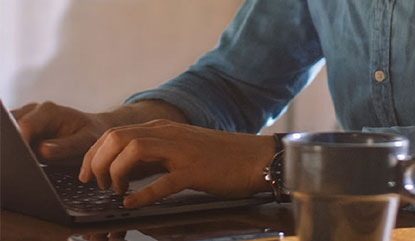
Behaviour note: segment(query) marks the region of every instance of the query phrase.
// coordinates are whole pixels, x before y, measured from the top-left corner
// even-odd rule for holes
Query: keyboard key
[[[77,175],[71,175],[63,173],[57,173],[55,174],[49,175],[50,181],[54,184],[57,191],[65,205],[72,210],[85,212],[86,211],[101,211],[107,209],[116,209],[120,210],[124,209],[123,202],[123,196],[115,193],[112,189],[104,190],[99,189],[97,185],[93,182],[84,184],[77,179]],[[128,190],[127,194],[128,193],[132,193],[132,190]]]

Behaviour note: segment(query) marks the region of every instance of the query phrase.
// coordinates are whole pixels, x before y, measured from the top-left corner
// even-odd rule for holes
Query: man
[[[136,94],[128,99],[125,105],[111,112],[95,114],[84,113],[51,103],[31,104],[14,111],[24,137],[51,163],[64,158],[85,155],[79,177],[84,183],[95,177],[101,189],[112,185],[117,192],[125,192],[129,179],[162,171],[169,171],[149,186],[125,198],[125,207],[136,207],[154,202],[166,196],[186,188],[190,188],[224,196],[235,197],[246,196],[269,189],[262,176],[262,169],[269,164],[278,146],[273,137],[241,133],[257,133],[269,117],[277,117],[290,101],[307,83],[310,68],[324,56],[327,63],[329,85],[339,122],[345,130],[361,130],[365,127],[378,129],[396,126],[393,130],[414,133],[415,112],[413,90],[415,86],[415,53],[415,2],[411,0],[373,0],[369,1],[297,0],[249,0],[244,3],[233,21],[222,35],[219,45],[181,75],[156,89]]]

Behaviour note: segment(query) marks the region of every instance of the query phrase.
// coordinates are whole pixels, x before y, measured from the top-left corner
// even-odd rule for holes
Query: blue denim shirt
[[[415,0],[248,0],[243,4],[232,22],[223,33],[217,46],[201,58],[185,72],[155,89],[138,93],[128,99],[127,103],[148,99],[162,99],[179,107],[187,116],[192,124],[221,130],[257,133],[270,117],[276,118],[292,99],[307,84],[311,67],[322,58],[326,59],[329,87],[334,104],[338,121],[345,130],[360,130],[365,127],[415,126]]]

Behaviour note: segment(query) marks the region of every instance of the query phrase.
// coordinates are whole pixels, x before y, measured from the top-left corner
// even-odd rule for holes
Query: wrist
[[[281,139],[286,134],[274,134],[275,146],[275,153],[268,165],[264,168],[263,173],[264,175],[264,179],[268,184],[272,191],[274,196],[277,203],[285,202],[289,202],[290,200],[289,192],[286,189],[284,185],[284,162],[283,158],[284,154],[284,150],[283,145]]]
[[[265,167],[270,166],[272,162],[273,158],[277,151],[281,150],[280,149],[275,141],[275,140],[274,136],[268,135],[266,136],[261,136],[263,139],[262,143],[262,147],[258,152],[258,156],[256,162],[256,170],[252,172],[256,175],[255,176],[256,182],[257,192],[271,192],[272,190],[270,183],[265,180],[263,172]]]

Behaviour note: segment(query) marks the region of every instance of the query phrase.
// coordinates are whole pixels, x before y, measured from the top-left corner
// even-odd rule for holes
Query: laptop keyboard
[[[72,173],[62,172],[47,172],[48,176],[65,206],[69,209],[80,212],[114,211],[115,210],[121,211],[125,209],[123,205],[123,200],[124,196],[134,192],[134,191],[130,189],[123,195],[116,194],[111,188],[106,190],[101,190],[95,182],[83,183],[79,181],[77,176]],[[203,203],[216,202],[219,198],[212,196],[202,196],[198,195],[190,196],[190,195],[183,198],[165,198],[161,201],[155,203],[149,206],[156,206],[171,207]]]
[[[52,174],[48,174],[49,178],[57,191],[61,199],[67,208],[77,211],[85,212],[88,211],[90,212],[108,210],[124,210],[123,201],[123,195],[117,195],[112,189],[100,190],[95,182],[91,182],[85,184],[81,182],[73,175],[66,173],[54,173]],[[132,190],[129,190],[128,194]]]
[[[79,181],[76,174],[69,172],[54,172],[47,171],[48,176],[57,191],[58,194],[66,207],[74,211],[83,212],[114,211],[125,211],[123,204],[123,200],[124,196],[133,193],[134,191],[130,189],[123,195],[116,194],[111,188],[106,190],[101,190],[94,181],[85,184]],[[196,194],[182,196],[180,197],[174,195],[148,206],[153,207],[162,206],[166,208],[187,205],[197,205],[202,203],[206,204],[220,201],[221,200],[212,195],[201,195],[196,193]],[[258,204],[268,202],[273,200],[272,194],[268,193],[258,195]]]

